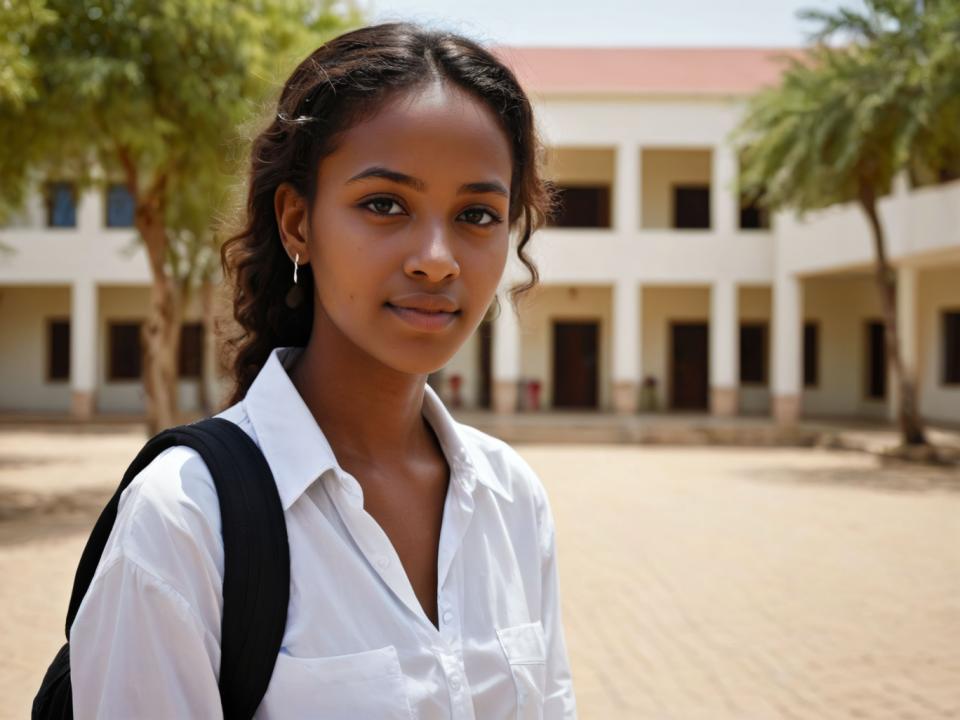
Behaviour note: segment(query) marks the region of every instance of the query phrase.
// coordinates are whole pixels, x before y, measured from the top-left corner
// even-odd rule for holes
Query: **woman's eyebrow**
[[[404,173],[380,166],[373,166],[364,170],[347,180],[345,184],[348,184],[372,177],[380,178],[408,186],[419,192],[424,192],[427,187],[424,181]],[[509,198],[509,193],[502,183],[495,181],[484,181],[480,182],[465,183],[458,189],[457,194],[470,194],[493,193]]]

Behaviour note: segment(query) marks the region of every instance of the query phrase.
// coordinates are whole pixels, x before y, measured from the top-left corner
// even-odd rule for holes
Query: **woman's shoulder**
[[[168,575],[166,566],[183,559],[184,553],[204,556],[222,576],[223,560],[220,507],[216,489],[211,473],[199,452],[185,445],[175,445],[163,450],[138,473],[121,495],[115,525],[103,554],[105,565],[110,556],[122,554],[160,576]],[[252,429],[239,403],[216,415],[234,422],[252,435]]]

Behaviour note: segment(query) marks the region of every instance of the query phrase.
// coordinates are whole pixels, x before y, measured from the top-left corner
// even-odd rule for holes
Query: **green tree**
[[[768,209],[791,208],[800,214],[836,203],[856,202],[865,214],[874,245],[874,275],[885,327],[886,352],[899,389],[898,421],[904,445],[926,444],[915,379],[902,365],[895,307],[895,275],[888,258],[884,227],[878,212],[878,198],[891,191],[894,177],[903,172],[925,182],[960,177],[960,4],[952,0],[923,4],[910,0],[865,0],[863,12],[846,9],[829,12],[806,10],[799,14],[802,19],[817,21],[821,25],[810,37],[812,45],[802,58],[790,58],[780,84],[756,94],[748,104],[746,115],[732,136],[742,153],[740,189]]]
[[[219,239],[211,222],[231,205],[231,191],[241,177],[245,127],[268,110],[279,85],[299,60],[332,35],[362,22],[354,5],[327,0],[0,0],[0,134],[5,140],[0,159],[0,222],[21,205],[40,177],[69,177],[81,191],[115,178],[123,182],[135,199],[135,230],[147,254],[152,280],[150,310],[143,329],[144,379],[150,432],[175,424],[178,347],[182,314],[191,293],[214,278]]]

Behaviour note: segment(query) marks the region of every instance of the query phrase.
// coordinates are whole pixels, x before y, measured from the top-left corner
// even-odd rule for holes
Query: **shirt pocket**
[[[294,657],[282,651],[278,656],[268,689],[256,715],[259,720],[322,718],[326,720],[356,720],[360,718],[381,718],[385,720],[412,720],[413,716],[396,648],[392,645],[381,648],[336,656],[316,657]]]
[[[516,689],[517,712],[515,717],[519,720],[542,720],[546,677],[546,658],[544,632],[541,622],[536,622],[496,629],[499,641],[512,673]]]

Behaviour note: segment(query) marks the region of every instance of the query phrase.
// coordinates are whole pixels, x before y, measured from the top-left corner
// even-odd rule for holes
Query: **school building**
[[[769,214],[742,201],[735,187],[738,158],[728,139],[752,93],[777,80],[782,68],[775,49],[499,48],[532,95],[548,153],[548,175],[562,191],[563,211],[527,245],[543,284],[523,300],[519,320],[511,312],[504,290],[525,278],[525,269],[512,256],[501,291],[502,313],[482,327],[431,382],[453,407],[489,407],[501,413],[583,411],[629,413],[690,412],[720,415],[768,415],[784,423],[803,418],[892,418],[896,391],[885,359],[880,308],[872,274],[874,251],[865,216],[855,205],[837,205],[799,219],[789,212]],[[0,412],[69,413],[81,417],[143,411],[138,329],[148,310],[150,278],[145,253],[136,244],[130,199],[120,184],[78,196],[67,177],[37,193],[23,213],[0,231],[0,299]],[[897,309],[904,359],[918,376],[921,411],[930,421],[960,423],[960,180],[916,187],[905,175],[879,203],[897,286]],[[220,398],[227,385],[217,375],[212,341],[203,333],[198,302],[187,308],[180,365],[180,408],[195,409],[203,395]]]

